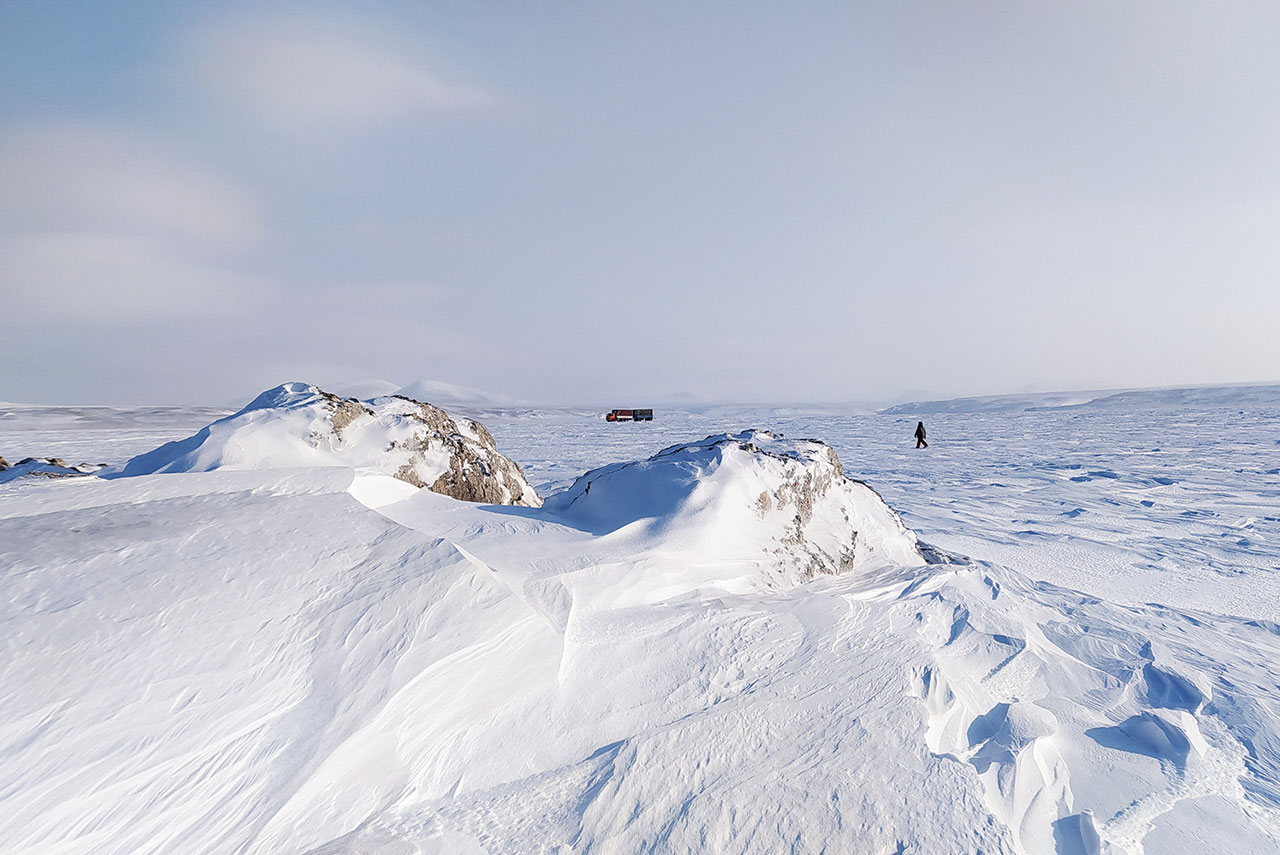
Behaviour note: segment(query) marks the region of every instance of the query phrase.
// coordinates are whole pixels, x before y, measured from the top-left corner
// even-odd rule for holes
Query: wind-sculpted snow
[[[17,853],[613,853],[617,852],[818,853],[1280,853],[1280,691],[1271,668],[1280,653],[1280,628],[1265,622],[1155,606],[1123,607],[918,544],[873,490],[847,478],[827,446],[749,431],[675,446],[643,460],[595,469],[539,508],[475,505],[426,491],[404,491],[374,468],[219,469],[153,477],[22,482],[0,490],[0,848]],[[852,544],[854,561],[840,564],[841,547]]]
[[[1238,841],[1231,852],[1280,852],[1280,748],[1276,741],[1280,699],[1272,669],[1280,650],[1279,629],[1259,622],[1155,607],[1120,608],[986,564],[948,570],[927,600],[913,605],[921,636],[933,646],[933,662],[920,669],[917,688],[929,711],[928,744],[934,753],[972,766],[982,780],[992,813],[1012,830],[1026,852],[1117,853],[1211,851],[1225,839]]]
[[[546,506],[563,520],[602,535],[636,523],[662,528],[665,541],[701,553],[707,561],[724,563],[739,558],[744,564],[759,563],[771,584],[794,585],[819,575],[840,574],[862,567],[924,563],[913,534],[904,527],[898,517],[869,486],[847,478],[834,450],[819,441],[785,439],[767,431],[746,431],[666,448],[644,461],[611,465],[586,473]]]
[[[485,426],[467,419],[455,419],[436,406],[396,395],[365,401],[335,396],[308,384],[289,383],[264,392],[239,412],[214,422],[187,439],[173,442],[129,460],[116,474],[120,476],[233,469],[320,466],[346,466],[389,475],[414,486],[469,501],[537,506],[541,501],[515,462],[499,453]]]

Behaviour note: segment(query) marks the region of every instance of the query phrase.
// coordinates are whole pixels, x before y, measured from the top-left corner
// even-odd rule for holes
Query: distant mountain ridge
[[[904,403],[886,408],[879,412],[889,415],[910,414],[1008,412],[1042,411],[1046,410],[1190,407],[1280,407],[1280,384],[1249,384],[1247,385],[1184,387],[1149,389],[1035,393],[966,397],[942,400]]]
[[[396,394],[421,401],[454,404],[487,405],[509,405],[517,402],[504,396],[491,394],[473,388],[436,380],[418,380],[399,389]]]

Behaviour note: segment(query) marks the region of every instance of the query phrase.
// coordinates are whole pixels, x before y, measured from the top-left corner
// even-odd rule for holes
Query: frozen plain
[[[930,414],[930,449],[911,449],[912,417],[751,408],[665,414],[652,425],[608,425],[587,412],[493,410],[476,414],[546,497],[598,465],[645,458],[664,446],[751,426],[829,441],[851,475],[868,480],[924,542],[953,554],[928,567],[887,567],[782,589],[757,586],[747,559],[719,567],[704,545],[679,539],[687,507],[665,514],[663,525],[589,533],[537,512],[505,515],[425,494],[400,502],[340,470],[205,473],[0,486],[0,540],[6,649],[0,741],[0,848],[26,852],[166,851],[463,852],[1280,852],[1280,690],[1275,675],[1280,557],[1280,411],[1256,407]],[[101,411],[74,417],[10,406],[0,418],[0,453],[115,463],[205,425],[210,413]]]
[[[1154,602],[1280,621],[1280,391],[1248,401],[1248,406],[1065,409],[885,415],[816,408],[716,408],[708,412],[665,412],[661,421],[600,432],[591,413],[541,413],[539,418],[505,418],[500,410],[477,413],[545,496],[583,472],[611,461],[638,459],[665,445],[748,426],[766,427],[790,437],[815,437],[834,447],[851,476],[866,479],[926,542],[967,556],[1004,563],[1036,578],[1128,604]],[[915,451],[912,432],[918,419],[926,420],[931,447]]]

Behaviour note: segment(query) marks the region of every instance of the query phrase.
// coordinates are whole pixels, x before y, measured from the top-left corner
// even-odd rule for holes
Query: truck
[[[635,408],[631,409],[614,409],[605,415],[606,421],[612,422],[631,421],[653,421],[653,410],[650,408],[640,409]]]

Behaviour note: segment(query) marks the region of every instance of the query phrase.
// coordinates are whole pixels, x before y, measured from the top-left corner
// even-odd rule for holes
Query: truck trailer
[[[605,417],[607,421],[611,422],[634,421],[653,421],[653,409],[612,409]]]

